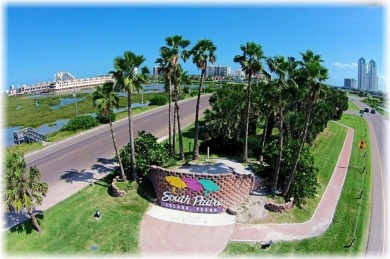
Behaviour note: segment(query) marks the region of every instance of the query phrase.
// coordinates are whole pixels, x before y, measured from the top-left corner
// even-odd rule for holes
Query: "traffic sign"
[[[358,146],[359,150],[364,150],[366,147],[366,141],[362,140],[361,139],[358,143]]]

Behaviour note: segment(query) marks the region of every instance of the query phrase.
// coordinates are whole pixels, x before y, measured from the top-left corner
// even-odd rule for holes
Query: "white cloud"
[[[345,69],[355,69],[357,67],[357,63],[345,64],[337,62],[333,63],[332,65],[338,68]]]

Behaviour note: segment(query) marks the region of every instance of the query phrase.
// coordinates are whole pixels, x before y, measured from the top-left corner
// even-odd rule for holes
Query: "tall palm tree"
[[[174,144],[175,147],[175,141],[174,141],[172,146],[172,130],[171,121],[172,99],[172,69],[170,60],[171,52],[170,54],[170,49],[164,46],[160,48],[160,57],[156,59],[155,63],[159,64],[159,68],[158,69],[159,73],[162,73],[165,80],[166,91],[168,94],[168,103],[169,101],[168,112],[169,136],[169,142],[170,152],[172,152],[172,148]]]
[[[313,51],[309,50],[308,49],[305,53],[301,53],[303,59],[300,63],[301,67],[299,70],[298,78],[296,80],[303,86],[305,106],[305,112],[306,118],[304,130],[302,134],[299,148],[296,154],[296,158],[294,163],[293,170],[289,174],[286,185],[284,187],[282,195],[285,196],[288,192],[295,173],[296,171],[301,152],[303,147],[306,142],[307,133],[311,118],[311,112],[315,104],[320,100],[325,97],[324,92],[322,87],[323,83],[328,77],[328,70],[321,64],[323,61],[320,55],[316,55]]]
[[[245,132],[244,143],[243,162],[247,162],[248,156],[248,142],[249,120],[251,100],[251,85],[252,77],[263,70],[262,59],[264,58],[263,53],[262,47],[258,44],[254,42],[248,42],[244,45],[241,45],[240,48],[243,53],[235,56],[233,61],[240,64],[242,69],[248,77],[247,95],[246,104],[246,128]]]
[[[130,177],[133,182],[136,178],[136,164],[134,146],[134,139],[132,122],[131,107],[131,102],[132,94],[134,90],[138,91],[142,89],[142,84],[147,81],[147,76],[149,72],[148,68],[145,66],[141,68],[140,73],[138,70],[141,66],[145,59],[143,55],[137,55],[130,51],[125,51],[123,57],[119,56],[114,59],[114,67],[116,70],[113,74],[117,82],[116,89],[125,91],[127,92],[128,110],[129,136],[129,140],[131,152],[131,170]]]
[[[4,202],[5,208],[7,212],[14,212],[20,213],[25,209],[32,220],[33,225],[40,234],[42,230],[35,216],[34,211],[36,205],[41,205],[43,201],[43,197],[48,193],[48,184],[42,181],[40,171],[36,166],[32,167],[27,171],[23,155],[14,153],[7,153],[6,157]]]
[[[206,73],[206,69],[209,63],[213,64],[216,60],[216,54],[215,56],[216,47],[211,40],[203,39],[198,41],[196,45],[187,53],[190,55],[192,55],[193,61],[197,68],[201,70],[201,76],[199,84],[196,108],[195,120],[194,139],[193,160],[197,160],[199,157],[199,146],[198,142],[199,126],[199,109],[201,92],[203,84],[205,79]]]
[[[274,56],[276,57],[266,59],[267,64],[270,72],[271,73],[268,77],[274,74],[278,77],[271,82],[276,85],[274,94],[279,97],[276,104],[278,110],[279,120],[279,135],[278,150],[279,150],[277,163],[272,183],[271,188],[272,193],[275,194],[277,189],[278,178],[280,170],[282,160],[283,142],[284,139],[283,134],[284,110],[289,102],[289,92],[291,84],[296,85],[292,78],[289,78],[288,75],[290,65],[288,61],[282,56]]]
[[[179,62],[179,58],[185,56],[185,54],[183,54],[183,50],[190,44],[190,40],[183,39],[181,35],[174,35],[165,39],[167,46],[169,50],[170,56],[169,60],[173,71],[174,92],[175,104],[175,109],[177,121],[179,136],[180,159],[183,160],[185,159],[184,154],[184,150],[183,146],[181,126],[180,121],[180,117],[178,101],[179,86],[178,83],[178,71],[177,73]]]
[[[116,141],[112,125],[111,112],[111,108],[119,108],[119,99],[115,92],[113,92],[114,88],[113,83],[105,83],[101,88],[100,86],[92,93],[93,105],[96,109],[108,119],[111,133],[112,137],[113,144],[120,168],[121,176],[123,181],[127,180],[124,170],[122,161],[116,143]]]

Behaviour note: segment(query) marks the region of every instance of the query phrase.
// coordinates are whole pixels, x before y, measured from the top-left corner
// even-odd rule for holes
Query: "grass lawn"
[[[58,255],[86,255],[121,254],[136,255],[140,253],[139,240],[140,223],[149,203],[144,197],[143,186],[138,187],[134,182],[127,187],[129,193],[123,198],[114,198],[109,193],[109,185],[113,176],[109,175],[105,180],[96,181],[93,187],[89,186],[62,202],[46,211],[41,215],[39,221],[45,233],[41,234],[32,229],[32,224],[28,221],[17,226],[4,236],[5,252],[11,255],[39,255],[43,254]],[[100,210],[102,217],[98,220],[93,217],[96,210]],[[93,246],[97,246],[95,252]]]
[[[360,111],[360,110],[353,102],[349,101],[348,102],[348,110],[353,111]]]
[[[332,224],[325,233],[317,237],[290,242],[281,242],[275,243],[268,249],[261,249],[259,244],[244,242],[230,242],[224,251],[222,255],[238,256],[236,255],[257,256],[268,256],[275,255],[279,256],[294,255],[317,256],[321,255],[326,256],[360,256],[364,255],[367,239],[369,226],[371,202],[371,171],[370,146],[368,134],[368,126],[363,118],[356,116],[344,114],[341,120],[342,123],[355,129],[353,148],[349,167],[346,179]],[[357,164],[359,154],[364,155],[355,147],[361,138],[367,139],[367,152],[366,157],[360,157],[359,168],[355,168]],[[350,245],[354,237],[355,241],[350,248],[344,247]],[[361,173],[364,165],[367,169],[365,173]],[[362,190],[364,192],[360,200],[359,198]],[[323,155],[328,156],[325,152]]]
[[[318,189],[318,193],[315,198],[307,200],[307,202],[302,209],[294,207],[289,213],[273,214],[263,219],[259,223],[296,223],[308,221],[312,216],[319,203],[322,196],[332,175],[333,171],[338,159],[339,154],[342,148],[346,134],[347,129],[332,121],[328,123],[328,127],[317,137],[311,150],[312,153],[315,160],[315,166],[319,168],[319,181],[321,186]]]

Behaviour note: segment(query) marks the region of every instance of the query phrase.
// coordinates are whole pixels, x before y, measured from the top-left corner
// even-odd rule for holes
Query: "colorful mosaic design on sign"
[[[176,176],[166,176],[165,179],[169,184],[172,188],[172,191],[168,191],[164,192],[160,205],[164,207],[179,210],[190,212],[207,213],[223,213],[223,201],[212,198],[208,198],[210,192],[216,192],[220,190],[220,188],[214,181],[207,179],[197,179],[185,177],[181,178]],[[177,192],[180,189],[188,189],[188,194],[179,196]],[[204,195],[198,195],[194,196],[193,193],[198,191],[204,191]]]
[[[220,188],[214,181],[207,179],[199,179],[199,180],[191,178],[180,178],[176,176],[167,176],[165,177],[166,181],[173,187],[172,193],[176,194],[176,188],[182,189],[187,188],[190,190],[190,194],[194,191],[199,191],[204,190],[205,192],[205,196],[208,196],[209,192],[216,192],[220,190]]]

